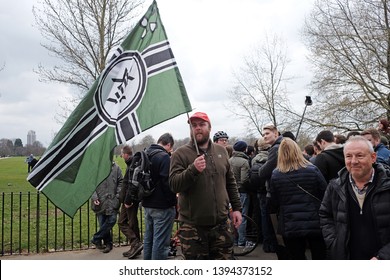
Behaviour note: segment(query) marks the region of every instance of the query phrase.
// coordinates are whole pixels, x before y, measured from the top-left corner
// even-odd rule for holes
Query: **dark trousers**
[[[263,249],[267,249],[272,251],[276,249],[277,243],[276,235],[274,229],[271,219],[268,205],[268,201],[266,195],[267,194],[259,193],[258,192],[257,196],[259,203],[261,219],[261,224],[263,239]]]
[[[308,246],[311,252],[311,260],[326,260],[326,250],[324,241],[321,235],[320,237],[307,237],[287,238],[283,237],[285,245],[289,252],[291,259],[296,260],[305,260],[306,258],[305,252],[308,244]]]
[[[115,213],[116,214],[109,215],[101,214],[97,214],[97,216],[99,224],[99,230],[94,234],[93,239],[98,242],[100,242],[100,240],[103,240],[104,244],[108,245],[112,245],[112,238],[111,231],[116,222],[117,214]]]
[[[131,208],[127,208],[122,204],[119,215],[118,221],[118,225],[121,231],[128,239],[131,245],[132,243],[140,241],[140,233],[137,214],[138,214],[138,202],[137,204],[133,204]]]

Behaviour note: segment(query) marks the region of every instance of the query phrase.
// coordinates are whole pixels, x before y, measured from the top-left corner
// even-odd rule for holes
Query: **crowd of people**
[[[133,201],[129,195],[130,184],[128,167],[123,178],[114,163],[111,175],[98,187],[91,200],[92,209],[97,213],[100,228],[90,241],[105,253],[111,252],[112,240],[109,235],[119,213],[118,226],[130,243],[130,249],[122,254],[129,259],[135,258],[143,252],[144,259],[160,260],[168,258],[169,248],[174,220],[178,219],[180,227],[177,234],[180,240],[182,252],[186,259],[232,259],[234,246],[245,247],[253,245],[246,238],[247,216],[251,216],[261,227],[262,250],[266,253],[276,253],[279,259],[303,260],[309,258],[306,254],[310,250],[310,258],[318,260],[331,259],[390,259],[390,151],[388,147],[390,137],[388,120],[380,120],[377,128],[369,128],[363,131],[335,135],[329,130],[320,131],[312,143],[300,149],[292,132],[281,133],[273,123],[262,127],[262,136],[252,146],[242,140],[230,144],[228,134],[223,131],[216,132],[211,140],[211,121],[206,113],[196,112],[189,119],[191,137],[189,143],[174,150],[174,141],[171,133],[164,134],[147,149],[148,154],[157,149],[162,151],[151,158],[151,175],[155,188],[152,194],[141,201]],[[141,239],[137,216],[139,205],[144,206],[145,230],[143,243]],[[122,148],[122,157],[129,166],[133,155],[130,145]],[[233,235],[234,227],[238,234]]]
[[[311,259],[390,259],[390,225],[388,221],[390,213],[389,189],[390,177],[389,123],[381,118],[377,128],[368,128],[362,131],[351,132],[346,135],[334,134],[329,130],[323,130],[317,135],[312,144],[307,145],[301,150],[295,141],[294,135],[290,132],[280,133],[274,125],[270,124],[263,127],[262,136],[254,145],[256,152],[239,150],[247,154],[250,168],[249,173],[246,166],[242,165],[241,171],[248,174],[237,176],[239,180],[248,176],[254,185],[252,189],[257,188],[256,195],[249,196],[253,205],[252,214],[262,226],[263,252],[275,252],[280,259],[307,259],[307,249],[311,254]],[[234,158],[237,143],[244,147],[243,140],[232,145]],[[241,174],[237,170],[234,174]]]

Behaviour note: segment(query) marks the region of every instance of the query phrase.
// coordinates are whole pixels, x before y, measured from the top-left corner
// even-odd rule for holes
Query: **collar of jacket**
[[[279,145],[283,139],[283,136],[279,136],[271,146],[272,147],[276,145]]]
[[[206,153],[212,149],[210,148],[214,145],[218,145],[219,144],[214,144],[211,140],[210,138],[208,141],[208,146],[206,150],[203,150],[199,148],[199,145],[198,148],[200,154]],[[196,148],[193,140],[191,139],[189,143],[190,146],[195,150],[196,150]]]
[[[232,156],[237,157],[241,157],[245,159],[249,159],[249,156],[244,153],[246,152],[237,151],[233,151]]]
[[[375,193],[381,191],[390,189],[390,170],[386,170],[381,164],[374,163],[373,166],[375,170],[374,181],[375,184],[374,189]],[[336,180],[336,184],[340,185],[342,187],[336,188],[335,189],[336,191],[339,195],[342,200],[345,201],[346,195],[346,188],[349,184],[349,173],[346,167],[343,167],[339,172],[339,178],[335,179]]]

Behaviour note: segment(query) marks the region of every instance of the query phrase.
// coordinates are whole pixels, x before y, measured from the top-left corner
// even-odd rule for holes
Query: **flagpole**
[[[198,156],[200,156],[200,154],[198,146],[196,141],[195,136],[192,132],[192,129],[190,119],[188,112],[187,113],[188,122],[190,130],[190,134],[193,139],[192,139],[194,143],[196,150]]]

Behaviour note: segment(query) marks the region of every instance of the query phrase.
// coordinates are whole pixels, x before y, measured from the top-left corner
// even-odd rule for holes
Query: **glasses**
[[[222,138],[218,139],[218,143],[219,142],[227,143],[228,141],[229,140],[225,138]]]

